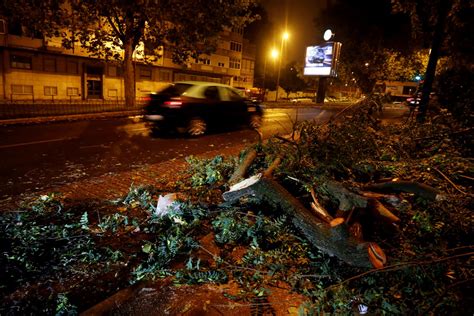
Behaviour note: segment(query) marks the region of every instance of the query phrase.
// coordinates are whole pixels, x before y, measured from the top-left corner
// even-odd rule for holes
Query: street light
[[[263,84],[264,96],[263,96],[265,100],[266,89],[265,84],[266,73],[267,61],[267,57],[269,56],[275,61],[279,54],[277,50],[274,48],[272,48],[269,54],[265,54],[264,66],[263,75]]]
[[[280,52],[280,57],[278,67],[277,83],[276,88],[276,93],[275,102],[279,101],[278,100],[279,85],[280,79],[280,75],[281,65],[283,57],[283,48],[284,42],[288,40],[289,36],[289,34],[286,30],[282,35],[281,41]]]

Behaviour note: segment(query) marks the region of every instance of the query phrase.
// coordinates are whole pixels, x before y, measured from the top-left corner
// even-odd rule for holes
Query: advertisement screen
[[[331,42],[320,45],[312,46],[307,47],[306,52],[304,75],[325,76],[336,76],[336,69],[341,43],[333,43]]]

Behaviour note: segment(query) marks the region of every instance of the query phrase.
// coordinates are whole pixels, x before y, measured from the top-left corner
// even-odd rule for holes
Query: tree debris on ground
[[[353,314],[359,313],[415,315],[472,313],[473,259],[472,209],[474,169],[468,134],[448,113],[437,114],[422,124],[410,121],[403,124],[383,125],[377,118],[381,103],[369,98],[341,112],[324,126],[308,122],[298,124],[290,137],[277,136],[244,151],[240,157],[188,158],[189,170],[178,176],[175,183],[165,188],[132,186],[128,195],[116,201],[69,201],[53,194],[43,196],[16,212],[3,213],[0,217],[1,272],[0,291],[3,295],[0,314],[44,313],[61,315],[83,312],[121,289],[135,294],[133,298],[114,305],[108,312],[117,315],[133,310],[133,300],[150,300],[155,292],[152,309],[168,308],[178,314],[195,312],[222,314],[282,315]],[[175,305],[165,302],[166,294],[160,289],[167,289],[184,297],[198,293],[203,304],[198,306],[174,299]],[[180,284],[180,291],[171,290]]]

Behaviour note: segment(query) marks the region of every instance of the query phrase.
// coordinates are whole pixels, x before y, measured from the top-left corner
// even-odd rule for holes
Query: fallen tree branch
[[[465,195],[467,195],[467,193],[459,189],[456,184],[453,183],[445,174],[435,167],[431,167],[436,171],[446,180],[459,192]]]
[[[430,260],[422,261],[416,261],[404,262],[383,267],[384,268],[370,270],[354,276],[344,280],[336,284],[330,286],[324,289],[327,291],[349,282],[374,273],[387,272],[395,271],[410,266],[424,265],[433,264],[446,261],[464,257],[473,256],[474,252],[467,253],[461,254]]]
[[[272,163],[263,173],[263,177],[271,177],[275,169],[279,166],[281,162],[281,158],[279,157],[277,157]]]
[[[333,181],[329,181],[320,186],[322,192],[330,197],[331,199],[339,201],[338,209],[342,211],[348,211],[354,208],[366,208],[368,203],[367,199],[359,195],[348,190],[341,184],[337,182]]]
[[[396,223],[400,222],[400,219],[389,210],[379,201],[375,199],[370,199],[369,202],[370,208],[374,215],[389,223]]]
[[[250,149],[247,153],[243,161],[242,162],[236,169],[229,180],[229,184],[232,185],[242,180],[245,176],[250,166],[256,158],[257,157],[257,153],[254,149]]]
[[[362,267],[383,266],[380,259],[386,257],[381,250],[375,243],[361,242],[352,236],[349,232],[347,225],[343,224],[332,227],[328,224],[319,220],[282,186],[272,179],[266,178],[259,174],[245,180],[232,186],[228,191],[223,194],[224,201],[235,202],[245,196],[252,196],[257,197],[260,201],[272,206],[276,209],[282,210],[292,217],[292,221],[295,226],[300,229],[309,241],[316,247],[322,251],[332,256],[335,256],[351,265]],[[378,252],[375,257],[373,256],[373,252]],[[374,259],[379,261],[374,264]]]
[[[388,182],[369,185],[363,188],[364,190],[386,192],[399,192],[412,193],[431,201],[439,200],[443,198],[439,191],[434,188],[427,185],[415,182],[403,181],[392,181]]]

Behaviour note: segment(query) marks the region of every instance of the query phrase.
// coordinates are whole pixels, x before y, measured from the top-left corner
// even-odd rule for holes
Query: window
[[[204,58],[202,59],[200,59],[199,62],[200,63],[208,65],[210,65],[211,62],[210,59]]]
[[[159,77],[159,81],[170,82],[171,80],[171,72],[169,71],[161,70],[160,69],[158,73]]]
[[[32,95],[33,93],[33,86],[31,85],[11,85],[12,94],[28,94]]]
[[[237,28],[233,28],[233,32],[238,34],[243,35],[244,31],[245,30],[241,27],[235,27]]]
[[[231,89],[227,88],[226,88],[228,96],[231,101],[241,101],[242,99],[242,97],[235,91]]]
[[[225,64],[221,62],[218,62],[218,66],[221,67],[225,67]]]
[[[140,79],[147,79],[151,80],[152,78],[152,70],[149,68],[140,67],[139,73]]]
[[[72,74],[78,74],[78,63],[74,61],[67,61],[66,68],[67,73]]]
[[[5,34],[6,32],[5,21],[4,19],[0,19],[0,34]]]
[[[25,69],[32,69],[32,58],[27,56],[15,55],[11,55],[11,66],[12,68]]]
[[[219,100],[219,93],[217,87],[213,86],[208,86],[210,87],[207,87],[204,93],[204,95],[207,99],[214,100]]]
[[[240,43],[235,42],[231,42],[230,45],[230,50],[237,51],[237,52],[241,52],[242,50],[242,44]]]
[[[78,96],[79,94],[79,88],[75,87],[67,87],[67,96]]]
[[[47,96],[56,96],[58,94],[57,91],[57,87],[53,86],[44,86],[44,95]]]
[[[241,63],[240,59],[234,58],[230,58],[229,67],[230,68],[236,69],[240,69],[240,61]]]
[[[249,60],[247,59],[243,59],[242,62],[242,66],[241,64],[242,69],[249,70],[249,71],[254,70],[254,61]]]
[[[44,58],[44,63],[43,65],[44,71],[51,72],[56,72],[56,60],[52,58]]]

